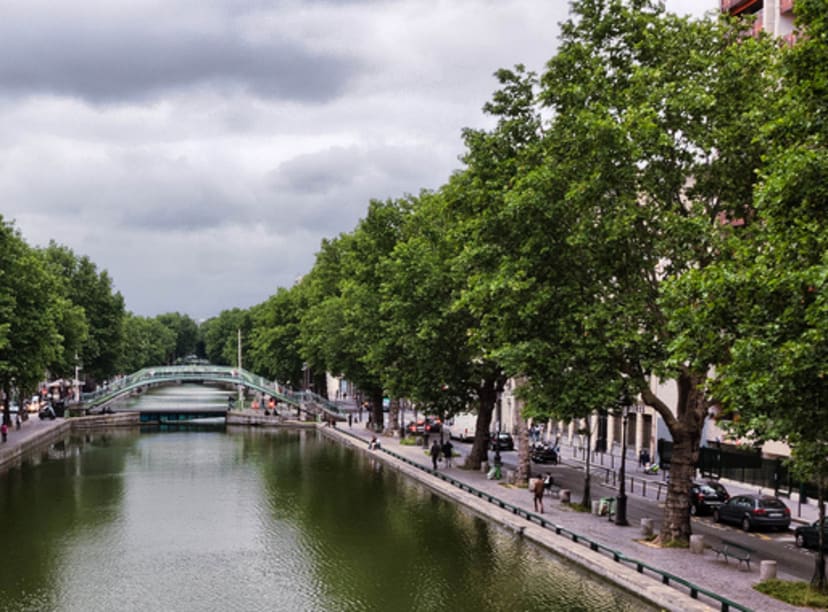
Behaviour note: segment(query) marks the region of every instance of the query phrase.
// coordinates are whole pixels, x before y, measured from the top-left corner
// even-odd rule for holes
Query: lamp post
[[[502,411],[501,398],[499,393],[496,402],[496,413],[497,421],[495,445],[495,453],[494,462],[497,477],[499,477],[502,464],[500,452],[500,439],[501,429]]]
[[[621,461],[619,473],[620,481],[618,494],[616,502],[615,524],[619,526],[625,526],[629,525],[627,518],[627,499],[625,489],[625,467],[627,436],[627,426],[629,413],[629,409],[631,402],[628,394],[625,390],[622,394],[619,402],[622,412],[622,448]]]

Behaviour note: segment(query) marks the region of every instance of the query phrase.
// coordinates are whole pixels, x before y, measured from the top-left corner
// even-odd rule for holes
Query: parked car
[[[512,437],[509,433],[495,433],[490,436],[489,444],[490,450],[514,450],[514,441]]]
[[[814,549],[818,548],[819,542],[819,520],[809,525],[798,526],[795,530],[795,542],[797,547]],[[823,549],[828,550],[828,518],[823,524]]]
[[[690,512],[693,516],[712,513],[715,509],[728,500],[730,496],[724,487],[719,482],[707,480],[695,482],[691,485],[690,492]]]
[[[545,464],[549,463],[555,465],[558,463],[558,451],[550,445],[545,445],[541,443],[536,443],[530,450],[530,458],[533,463]]]
[[[713,514],[715,522],[724,522],[738,524],[746,531],[759,527],[765,527],[786,530],[790,527],[791,514],[785,503],[773,496],[755,494],[732,497],[726,502],[714,509]]]
[[[417,435],[440,433],[442,429],[442,424],[439,418],[425,417],[409,423],[406,428],[409,433]]]

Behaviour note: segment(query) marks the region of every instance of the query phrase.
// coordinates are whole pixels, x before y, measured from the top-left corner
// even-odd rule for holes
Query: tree
[[[252,370],[271,379],[278,380],[287,385],[296,388],[301,387],[303,362],[300,352],[300,323],[302,311],[301,289],[298,285],[289,290],[282,288],[262,304],[256,306],[251,309],[253,323],[250,356]]]
[[[157,318],[152,318],[137,316],[128,312],[124,320],[124,349],[119,363],[121,371],[129,373],[137,371],[141,369],[166,363],[169,355],[174,353],[177,339],[175,332]]]
[[[175,343],[170,352],[161,363],[172,363],[177,359],[183,358],[196,353],[199,336],[198,324],[192,318],[187,315],[176,312],[157,315],[156,320],[167,327],[175,335]]]
[[[118,360],[121,354],[123,338],[123,321],[125,314],[124,300],[120,293],[113,291],[111,279],[106,271],[98,272],[95,264],[86,256],[78,257],[69,249],[52,241],[45,250],[44,255],[52,272],[60,278],[59,285],[72,303],[82,308],[88,328],[88,333],[82,344],[79,357],[88,379],[92,381],[99,381],[109,377],[116,373]]]
[[[828,397],[828,227],[828,25],[825,2],[805,1],[797,4],[797,24],[804,34],[783,56],[782,98],[778,100],[778,116],[763,125],[759,136],[768,149],[747,226],[731,233],[728,254],[712,266],[692,272],[673,288],[672,302],[676,304],[677,339],[683,347],[699,345],[695,350],[721,354],[712,388],[725,416],[739,415],[730,425],[735,435],[747,435],[757,443],[771,439],[786,441],[792,449],[791,470],[800,476],[818,483],[820,519],[824,519],[824,485],[828,471],[828,414],[825,410]],[[823,592],[827,590],[824,551],[819,546],[812,583]],[[721,343],[731,349],[721,352]]]
[[[719,354],[690,354],[674,343],[673,312],[661,298],[672,280],[716,262],[724,236],[723,219],[748,219],[752,189],[764,147],[754,139],[756,123],[773,110],[768,104],[775,92],[774,49],[767,41],[744,38],[738,28],[726,22],[697,21],[666,14],[662,6],[646,0],[592,0],[573,3],[573,18],[562,27],[562,43],[541,79],[541,99],[553,114],[543,142],[544,162],[520,177],[499,216],[520,226],[535,249],[506,249],[499,278],[519,288],[525,297],[502,336],[517,329],[519,343],[502,342],[501,359],[526,366],[528,397],[541,409],[544,390],[557,400],[548,410],[553,416],[577,407],[577,394],[588,407],[612,408],[622,388],[630,389],[659,414],[671,432],[674,448],[661,542],[687,541],[690,534],[688,485],[694,473],[702,427],[709,405],[705,384],[711,366],[718,362]],[[652,378],[675,381],[678,403],[670,407],[651,390]],[[503,314],[494,307],[492,317]]]
[[[5,395],[3,417],[4,424],[10,425],[9,401],[14,391],[27,395],[42,380],[48,364],[59,361],[62,346],[57,321],[59,317],[58,309],[66,304],[56,299],[54,288],[55,279],[49,273],[41,256],[24,242],[18,231],[0,218],[0,387]]]
[[[209,319],[201,324],[201,328],[204,338],[206,358],[214,365],[238,366],[239,336],[241,333],[242,367],[248,362],[252,325],[252,319],[248,310],[235,308],[222,311],[218,316]]]
[[[393,249],[398,240],[401,224],[408,210],[405,201],[371,201],[367,215],[350,235],[342,235],[335,241],[325,242],[308,281],[310,302],[301,323],[303,353],[310,361],[323,364],[327,371],[341,374],[360,388],[371,399],[373,423],[378,427],[383,421],[383,398],[382,371],[368,357],[374,345],[382,339],[382,332],[379,291],[381,282],[380,263]]]

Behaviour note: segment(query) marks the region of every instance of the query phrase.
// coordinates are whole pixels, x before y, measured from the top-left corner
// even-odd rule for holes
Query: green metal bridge
[[[341,420],[345,419],[344,413],[337,405],[318,395],[308,391],[294,391],[286,388],[275,382],[242,369],[223,366],[203,365],[184,365],[182,366],[162,366],[145,368],[115,381],[91,393],[84,393],[81,399],[81,407],[88,412],[102,411],[118,400],[144,391],[150,388],[166,385],[175,385],[187,382],[212,384],[235,390],[245,390],[275,398],[278,401],[289,404],[306,413]],[[225,413],[227,409],[214,407],[206,409],[217,414]]]

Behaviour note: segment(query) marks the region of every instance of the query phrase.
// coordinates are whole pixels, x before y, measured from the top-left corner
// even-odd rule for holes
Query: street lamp
[[[629,409],[632,403],[628,393],[625,388],[619,400],[619,405],[622,412],[622,448],[621,461],[619,473],[620,480],[619,491],[616,502],[615,524],[619,526],[625,526],[629,525],[627,518],[627,499],[625,489],[625,467],[627,436],[627,426],[629,413]]]
[[[502,409],[502,401],[499,393],[496,402],[496,411],[497,423],[495,445],[495,449],[494,464],[496,469],[495,473],[499,478],[502,464],[500,452],[500,437],[501,431]]]

